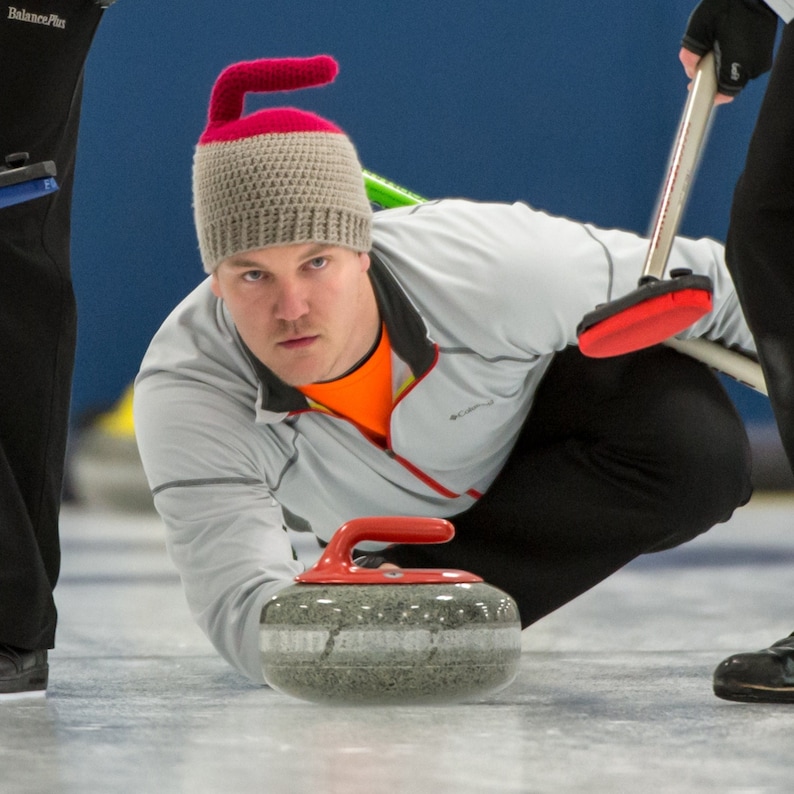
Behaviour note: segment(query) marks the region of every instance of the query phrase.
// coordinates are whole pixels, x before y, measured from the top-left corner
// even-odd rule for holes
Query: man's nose
[[[275,308],[276,318],[287,321],[294,321],[305,315],[308,311],[308,301],[305,289],[299,282],[290,281],[281,284],[279,290]]]

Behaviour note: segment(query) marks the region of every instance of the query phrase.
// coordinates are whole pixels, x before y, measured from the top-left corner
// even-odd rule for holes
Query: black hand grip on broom
[[[694,275],[688,270],[673,271],[669,280],[662,277],[692,183],[711,117],[717,88],[714,54],[708,52],[699,62],[684,109],[674,143],[650,239],[648,252],[637,289],[618,299],[599,306],[584,317],[577,328],[579,348],[585,355],[598,358],[620,355],[660,343],[683,331],[711,310],[713,285],[707,276]]]

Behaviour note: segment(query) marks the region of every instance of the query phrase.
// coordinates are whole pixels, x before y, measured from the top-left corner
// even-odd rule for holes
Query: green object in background
[[[384,208],[393,208],[414,205],[426,201],[426,199],[371,172],[363,170],[366,194],[370,201]]]

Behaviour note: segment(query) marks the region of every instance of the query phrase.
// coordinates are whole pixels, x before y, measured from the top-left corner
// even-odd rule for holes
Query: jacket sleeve
[[[536,210],[523,203],[499,204],[447,200],[376,214],[376,242],[391,262],[397,278],[405,281],[423,316],[459,316],[460,322],[452,331],[450,342],[468,343],[471,314],[488,318],[494,350],[480,350],[486,356],[543,357],[578,343],[576,329],[583,317],[599,305],[615,300],[637,289],[648,248],[648,240],[629,231],[600,228]],[[724,261],[723,246],[711,239],[694,240],[678,237],[673,244],[667,269],[685,268],[710,277],[714,285],[713,310],[681,337],[703,337],[753,353],[756,348],[739,306],[734,286]],[[425,286],[430,279],[438,288],[428,291]]]
[[[263,604],[304,568],[295,560],[280,509],[263,479],[262,468],[253,442],[252,419],[241,404],[217,388],[167,372],[143,369],[135,384],[135,427],[142,460],[158,511],[165,524],[167,549],[180,575],[191,613],[221,656],[254,682],[264,683],[259,654],[259,621]]]

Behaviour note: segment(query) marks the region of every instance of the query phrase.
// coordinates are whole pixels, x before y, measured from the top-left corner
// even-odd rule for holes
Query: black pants
[[[718,380],[704,365],[661,346],[614,359],[587,359],[574,347],[557,356],[540,387],[536,402],[513,453],[494,484],[472,509],[451,519],[457,536],[448,544],[397,546],[384,555],[403,567],[452,567],[471,571],[511,594],[518,603],[523,625],[529,625],[598,583],[640,554],[662,550],[684,542],[729,518],[735,508],[750,499],[750,449],[742,422]]]
[[[726,260],[733,277],[745,315],[756,340],[772,406],[789,462],[794,468],[794,97],[794,25],[789,24],[784,31],[748,151],[745,168],[735,190],[726,247]]]
[[[56,622],[53,592],[60,566],[58,519],[68,425],[77,318],[70,273],[70,212],[84,63],[102,11],[92,0],[29,0],[14,5],[25,17],[4,8],[0,23],[0,159],[13,152],[28,151],[31,161],[54,160],[60,191],[47,197],[0,209],[0,641],[27,649],[53,648]]]

